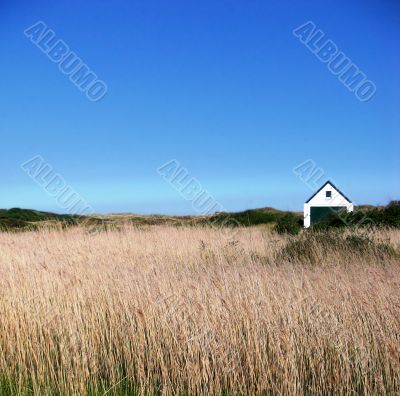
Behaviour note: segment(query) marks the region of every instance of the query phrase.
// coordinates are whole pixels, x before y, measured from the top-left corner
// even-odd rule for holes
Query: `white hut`
[[[345,210],[348,212],[352,212],[354,208],[353,204],[331,181],[327,181],[318,191],[309,198],[304,205],[304,227],[306,228],[332,213],[333,212],[337,212]]]

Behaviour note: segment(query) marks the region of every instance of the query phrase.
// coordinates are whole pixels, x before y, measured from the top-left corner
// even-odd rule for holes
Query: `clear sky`
[[[385,0],[279,1],[240,0],[52,1],[0,0],[0,130],[2,147],[0,159],[0,208],[21,207],[62,212],[53,198],[22,171],[20,164],[39,154],[99,212],[176,213],[194,213],[193,206],[158,175],[156,169],[168,160],[177,159],[228,211],[269,206],[299,211],[312,192],[291,170],[301,162],[311,158],[325,172],[324,179],[332,179],[355,203],[383,204],[400,196],[400,2]],[[378,88],[370,101],[361,102],[293,34],[292,30],[310,20],[348,56]],[[24,34],[24,30],[41,20],[108,85],[108,93],[100,101],[92,102]]]

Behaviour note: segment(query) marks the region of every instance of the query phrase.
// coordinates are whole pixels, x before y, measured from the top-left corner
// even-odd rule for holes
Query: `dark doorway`
[[[310,215],[311,213],[311,225],[312,225],[334,213],[338,213],[346,211],[346,207],[341,206],[339,207],[313,207],[312,205]]]

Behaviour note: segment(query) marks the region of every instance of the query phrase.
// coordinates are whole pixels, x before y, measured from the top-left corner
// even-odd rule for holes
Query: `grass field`
[[[0,233],[0,394],[108,394],[212,395],[265,394],[289,395],[320,394],[398,394],[400,390],[400,230],[304,232],[295,237],[275,234],[267,227],[238,228],[228,239],[217,230],[205,227],[156,226],[126,227],[111,231],[90,234],[83,227],[72,227],[65,230],[47,229],[21,233]]]

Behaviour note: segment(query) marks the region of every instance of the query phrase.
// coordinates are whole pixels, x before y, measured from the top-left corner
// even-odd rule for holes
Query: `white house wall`
[[[304,227],[307,228],[311,225],[311,219],[310,214],[311,210],[311,206],[324,207],[346,207],[348,212],[352,212],[354,208],[353,204],[350,202],[339,192],[329,183],[321,189],[309,202],[304,204]],[[326,197],[326,191],[331,191],[332,193],[331,199]]]

